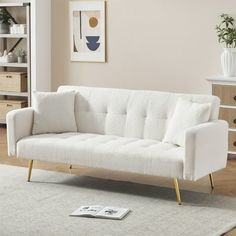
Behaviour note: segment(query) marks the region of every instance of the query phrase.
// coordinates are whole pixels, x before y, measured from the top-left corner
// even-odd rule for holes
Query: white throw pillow
[[[51,133],[74,132],[78,131],[76,125],[74,109],[75,97],[75,91],[70,91],[68,92],[63,92],[59,93],[55,92],[33,92],[34,102],[34,121],[32,133],[34,134]]]
[[[204,104],[192,102],[181,98],[179,98],[176,105],[174,113],[168,125],[166,133],[163,142],[169,143],[177,145],[184,147],[185,145],[185,133],[187,129],[202,123],[209,121],[210,113],[211,109],[211,105],[210,103]]]

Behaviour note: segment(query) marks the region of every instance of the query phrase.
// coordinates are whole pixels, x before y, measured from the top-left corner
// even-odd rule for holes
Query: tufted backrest
[[[151,91],[131,90],[119,89],[72,86],[61,86],[58,90],[59,92],[73,90],[77,92],[75,102],[75,115],[78,128],[78,132],[95,133],[147,139],[152,139],[161,141],[163,138],[169,121],[172,115],[178,99],[180,97],[196,102],[203,103],[211,103],[212,105],[210,120],[218,119],[219,107],[220,101],[218,97],[207,95],[179,94],[174,93]]]

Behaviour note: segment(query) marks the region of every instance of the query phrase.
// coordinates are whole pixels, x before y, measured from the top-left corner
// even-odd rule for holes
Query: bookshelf
[[[27,61],[23,63],[14,62],[10,63],[0,62],[0,80],[1,78],[1,73],[4,72],[4,73],[9,72],[9,73],[16,72],[23,73],[21,72],[27,73],[27,91],[7,91],[1,88],[1,80],[0,83],[0,100],[2,101],[2,105],[0,103],[0,106],[3,106],[9,102],[10,104],[14,100],[22,101],[26,102],[27,106],[31,106],[31,13],[30,15],[31,9],[31,2],[17,2],[15,3],[12,2],[8,3],[0,3],[0,9],[3,9],[9,13],[12,18],[12,22],[15,24],[26,24],[26,33],[22,34],[9,34],[11,33],[4,34],[0,34],[1,52],[5,50],[8,52],[13,52],[19,48],[23,48],[27,53]],[[0,119],[0,124],[6,123],[5,119]],[[5,107],[0,107],[3,112]],[[16,15],[21,12],[20,16]],[[11,82],[9,78],[9,82]],[[11,78],[11,76],[8,77]]]

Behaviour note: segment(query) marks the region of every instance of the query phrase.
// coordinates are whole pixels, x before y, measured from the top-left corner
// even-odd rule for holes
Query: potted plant
[[[236,76],[236,29],[234,25],[234,18],[230,16],[227,14],[223,14],[220,16],[221,20],[220,24],[216,26],[216,29],[219,43],[223,43],[225,47],[223,52],[221,56],[221,62],[224,76],[227,77],[232,77]]]
[[[21,48],[16,51],[17,58],[17,62],[20,63],[24,63],[25,62],[26,52],[24,49]]]
[[[0,8],[0,34],[5,34],[9,33],[9,28],[11,24],[11,17],[7,11],[3,8]]]

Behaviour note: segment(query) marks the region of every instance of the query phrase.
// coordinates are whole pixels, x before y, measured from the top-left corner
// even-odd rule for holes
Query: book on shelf
[[[85,217],[97,218],[110,219],[120,220],[126,216],[130,211],[128,208],[122,208],[106,206],[94,205],[90,205],[92,206],[82,206],[77,209],[70,214],[70,216]]]

